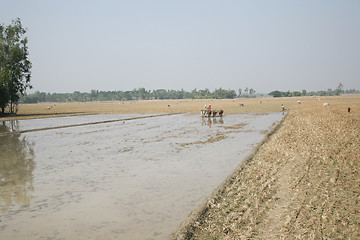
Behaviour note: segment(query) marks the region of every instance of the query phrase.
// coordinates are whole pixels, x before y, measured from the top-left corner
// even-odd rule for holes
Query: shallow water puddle
[[[202,118],[197,115],[184,114],[70,128],[0,136],[0,239],[168,239],[190,212],[194,209],[220,184],[263,137],[265,132],[282,117],[280,113],[272,113],[263,115],[249,114],[230,115],[222,118]],[[0,123],[0,132],[38,128],[39,119]],[[42,124],[49,126],[63,125],[64,121],[70,124],[85,121],[83,117],[43,119]],[[98,115],[89,117],[92,122],[105,119],[110,115]],[[115,119],[121,116],[110,116]]]

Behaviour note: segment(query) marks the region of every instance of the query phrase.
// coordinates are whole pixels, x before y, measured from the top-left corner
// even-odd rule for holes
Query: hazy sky
[[[32,82],[34,89],[30,91],[58,92],[89,91],[93,89],[102,90],[130,90],[141,87],[151,90],[162,88],[180,90],[204,89],[209,88],[212,92],[215,88],[234,89],[254,88],[258,93],[267,93],[273,90],[292,91],[305,89],[311,91],[334,89],[342,82],[345,89],[360,89],[360,0],[304,0],[294,1],[250,0],[246,1],[184,0],[179,1],[163,0],[94,1],[66,0],[0,0],[0,23],[10,24],[12,19],[19,17],[28,31],[30,58],[32,62]]]

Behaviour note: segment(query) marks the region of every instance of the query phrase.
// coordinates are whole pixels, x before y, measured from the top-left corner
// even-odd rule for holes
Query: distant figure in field
[[[349,106],[348,108],[348,113],[350,113],[350,109],[351,110]]]
[[[285,111],[285,108],[283,104],[282,105],[282,111]]]

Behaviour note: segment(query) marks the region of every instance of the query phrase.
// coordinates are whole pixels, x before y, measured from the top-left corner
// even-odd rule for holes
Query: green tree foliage
[[[276,90],[271,92],[270,91],[269,95],[275,97],[283,97],[287,94],[285,92],[281,92],[281,91]]]
[[[199,90],[195,89],[190,92],[183,90],[165,90],[167,89],[147,90],[144,88],[138,88],[131,91],[103,91],[93,90],[89,93],[76,91],[72,93],[46,93],[38,91],[32,94],[25,94],[20,96],[20,100],[24,103],[51,102],[64,102],[75,101],[79,102],[92,101],[128,101],[141,100],[164,99],[232,99],[238,97],[248,98],[252,97],[256,97],[254,88],[247,88],[246,94],[237,95],[235,90],[226,90],[221,88],[216,89],[212,92],[208,89]],[[335,96],[335,91],[330,91],[307,92],[306,90],[290,92],[291,91],[282,92],[277,90],[269,93],[268,95],[275,97],[311,96],[317,95],[318,96],[323,96],[331,94]],[[359,90],[352,89],[350,90],[341,90],[341,93],[352,94],[360,94]],[[264,94],[257,94],[263,98]],[[239,90],[239,94],[243,92]],[[0,95],[1,98],[4,95]],[[338,85],[342,88],[342,86]]]
[[[151,91],[144,88],[138,88],[131,91],[103,91],[93,90],[89,93],[76,91],[72,93],[53,93],[53,94],[41,92],[38,91],[32,94],[24,94],[20,100],[24,103],[51,102],[61,102],[74,101],[78,102],[91,101],[116,101],[139,100],[164,99],[232,99],[237,97],[235,90],[216,89],[212,92],[208,89],[200,90],[195,89],[190,92],[188,92],[182,89],[180,90],[171,90],[159,89]]]
[[[236,93],[235,90],[227,90],[220,88],[221,89],[216,89],[213,94],[216,99],[232,99],[236,97]]]
[[[343,85],[341,82],[336,89],[335,91],[335,95],[337,95],[337,96],[341,94],[342,92],[343,94]]]
[[[31,67],[31,63],[28,58],[29,54],[27,44],[28,40],[25,36],[26,31],[23,27],[19,18],[16,19],[11,22],[13,23],[7,26],[0,24],[0,104],[1,112],[4,113],[7,106],[10,105],[10,112],[12,113],[16,112],[16,106],[19,100],[19,94],[23,95],[26,89],[32,87],[30,83],[31,73],[30,71]]]
[[[292,92],[288,91],[287,92],[283,92],[276,90],[269,93],[268,95],[275,97],[283,97],[302,96],[332,96],[336,95],[337,96],[343,93],[350,94],[360,94],[360,91],[358,90],[353,89],[349,90],[343,90],[343,85],[341,82],[335,90],[333,90],[330,88],[329,87],[326,91],[308,92],[305,89],[301,91],[303,92],[296,91]]]
[[[244,90],[244,91],[241,89],[238,90],[238,93],[240,93],[236,96],[243,98],[254,98],[256,97],[255,93],[257,92],[252,88],[249,89],[247,86]]]
[[[275,97],[288,97],[301,96],[301,92],[297,91],[292,92],[288,91],[287,92],[283,92],[276,90],[277,91],[273,91],[268,94],[269,95]]]
[[[255,90],[251,88],[249,91],[250,95],[254,95],[255,94]]]
[[[245,90],[244,90],[246,95],[248,95],[249,91],[248,87],[246,87]]]

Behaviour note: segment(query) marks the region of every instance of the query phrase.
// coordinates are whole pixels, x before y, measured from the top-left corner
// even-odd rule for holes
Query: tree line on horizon
[[[343,84],[341,83],[339,83],[338,87],[335,89],[334,90],[330,88],[325,91],[316,91],[308,92],[305,90],[300,91],[302,92],[297,91],[289,92],[291,91],[286,91],[284,92],[276,90],[269,93],[268,95],[275,97],[285,97],[304,96],[338,96],[341,94],[360,94],[360,91],[358,90],[353,89],[345,90],[343,88]]]
[[[288,91],[284,92],[276,90],[266,94],[258,94],[255,90],[247,88],[245,90],[239,89],[238,92],[230,89],[226,90],[221,88],[215,89],[212,93],[209,89],[199,90],[195,89],[191,91],[179,90],[167,90],[163,89],[151,90],[147,90],[144,88],[138,88],[131,91],[105,91],[91,90],[91,92],[82,92],[76,91],[72,93],[53,93],[37,92],[30,94],[25,94],[20,96],[20,102],[25,103],[52,102],[78,102],[101,101],[123,101],[146,100],[178,99],[225,99],[244,98],[269,97],[284,97],[307,96],[334,96],[342,94],[360,94],[360,91],[355,89],[345,90],[342,89],[342,85],[341,82],[336,90],[329,89],[326,91],[307,92],[306,90],[298,91]]]
[[[151,90],[147,90],[144,88],[138,88],[131,91],[105,91],[91,90],[91,92],[82,92],[76,91],[72,93],[47,93],[38,91],[32,94],[25,94],[20,98],[21,102],[26,103],[49,102],[69,102],[104,101],[119,101],[142,100],[150,100],[173,99],[232,99],[240,96],[250,98],[256,97],[255,90],[246,88],[244,92],[239,88],[238,93],[234,90],[228,90],[220,88],[212,91],[208,89],[200,90],[195,89],[191,91],[179,90],[167,90],[163,89]]]

